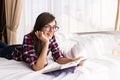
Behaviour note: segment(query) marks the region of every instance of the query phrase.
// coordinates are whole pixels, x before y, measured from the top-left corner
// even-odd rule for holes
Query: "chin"
[[[49,41],[52,37],[50,36],[48,36]]]

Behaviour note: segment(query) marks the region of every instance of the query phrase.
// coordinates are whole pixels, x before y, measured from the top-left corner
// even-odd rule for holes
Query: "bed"
[[[104,32],[86,33],[67,34],[64,34],[59,32],[57,33],[56,34],[56,38],[60,47],[61,51],[63,52],[66,57],[71,57],[84,56],[88,58],[85,62],[83,66],[77,67],[74,73],[67,73],[67,74],[64,72],[62,73],[58,76],[42,74],[42,71],[44,71],[44,69],[39,71],[34,71],[30,69],[27,64],[23,62],[19,62],[14,60],[8,60],[4,58],[0,58],[0,80],[120,80],[120,75],[119,77],[120,71],[120,55],[119,53],[115,53],[114,55],[114,50],[119,50],[119,46],[120,36],[119,37],[120,32]],[[49,54],[48,61],[49,59],[49,63],[51,63],[53,62],[50,55]]]

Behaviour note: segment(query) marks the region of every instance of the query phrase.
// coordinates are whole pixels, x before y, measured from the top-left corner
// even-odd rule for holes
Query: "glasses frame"
[[[51,25],[45,25],[45,27],[47,30],[48,31],[52,30],[56,32],[57,31],[59,30],[59,27],[56,25],[52,27]]]

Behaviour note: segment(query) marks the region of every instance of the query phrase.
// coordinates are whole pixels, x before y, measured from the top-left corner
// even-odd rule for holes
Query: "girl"
[[[28,34],[24,36],[23,44],[21,45],[13,45],[9,46],[1,42],[0,43],[1,47],[0,45],[0,56],[3,57],[7,58],[8,59],[14,59],[18,61],[23,61],[29,64],[30,64],[31,68],[36,71],[39,70],[40,70],[45,67],[47,61],[46,60],[48,54],[51,50],[52,56],[54,60],[55,61],[60,64],[64,64],[72,61],[80,59],[80,57],[76,58],[65,58],[59,49],[54,34],[59,28],[57,25],[57,23],[54,16],[51,14],[47,12],[43,12],[45,13],[41,13],[37,18],[34,26],[33,31]]]

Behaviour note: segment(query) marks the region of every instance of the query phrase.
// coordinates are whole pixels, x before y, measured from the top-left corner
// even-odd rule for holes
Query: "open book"
[[[70,62],[66,64],[59,64],[55,62],[53,62],[47,65],[42,71],[42,73],[47,73],[57,71],[69,69],[73,69],[73,68],[77,67],[80,62],[83,61],[87,60],[87,58],[81,58],[81,59],[71,62]]]

